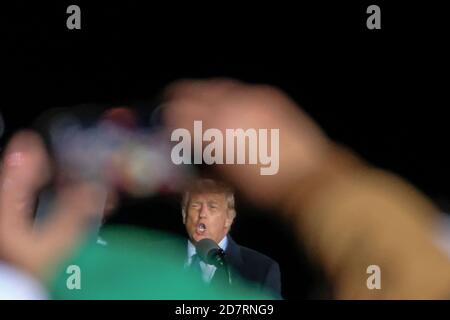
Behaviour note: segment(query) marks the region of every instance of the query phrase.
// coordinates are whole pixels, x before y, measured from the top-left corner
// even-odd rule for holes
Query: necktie
[[[196,274],[200,277],[202,276],[202,270],[200,266],[200,262],[201,260],[198,254],[194,254],[191,259],[191,263],[189,267],[189,268],[192,272]]]
[[[217,283],[218,283],[221,285],[226,285],[231,284],[230,281],[228,273],[227,266],[222,266],[217,268],[212,279],[212,282]]]

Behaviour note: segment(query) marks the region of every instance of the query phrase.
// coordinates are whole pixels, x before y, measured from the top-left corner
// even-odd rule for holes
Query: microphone
[[[208,264],[214,265],[219,268],[225,266],[225,254],[224,250],[220,248],[216,242],[210,239],[206,238],[197,242],[196,247],[197,253],[202,260]]]

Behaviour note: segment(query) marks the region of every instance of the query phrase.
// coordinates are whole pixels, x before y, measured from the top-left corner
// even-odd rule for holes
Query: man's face
[[[211,239],[218,243],[224,238],[228,231],[233,219],[228,216],[228,209],[225,194],[217,193],[200,193],[198,194],[192,194],[188,203],[186,210],[185,224],[189,237],[194,243],[206,238]]]

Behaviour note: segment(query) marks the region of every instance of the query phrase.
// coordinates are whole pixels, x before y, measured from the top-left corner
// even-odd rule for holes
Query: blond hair
[[[182,209],[183,222],[186,217],[186,209],[189,204],[190,198],[192,194],[207,193],[224,194],[226,199],[227,205],[227,212],[230,217],[234,219],[236,215],[234,193],[233,189],[230,186],[223,182],[210,179],[201,178],[196,180],[188,186],[184,192],[181,205]]]

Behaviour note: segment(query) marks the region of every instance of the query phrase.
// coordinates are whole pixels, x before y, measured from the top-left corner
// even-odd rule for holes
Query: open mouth
[[[206,225],[203,223],[199,223],[196,228],[196,232],[199,234],[203,234],[206,230]]]

